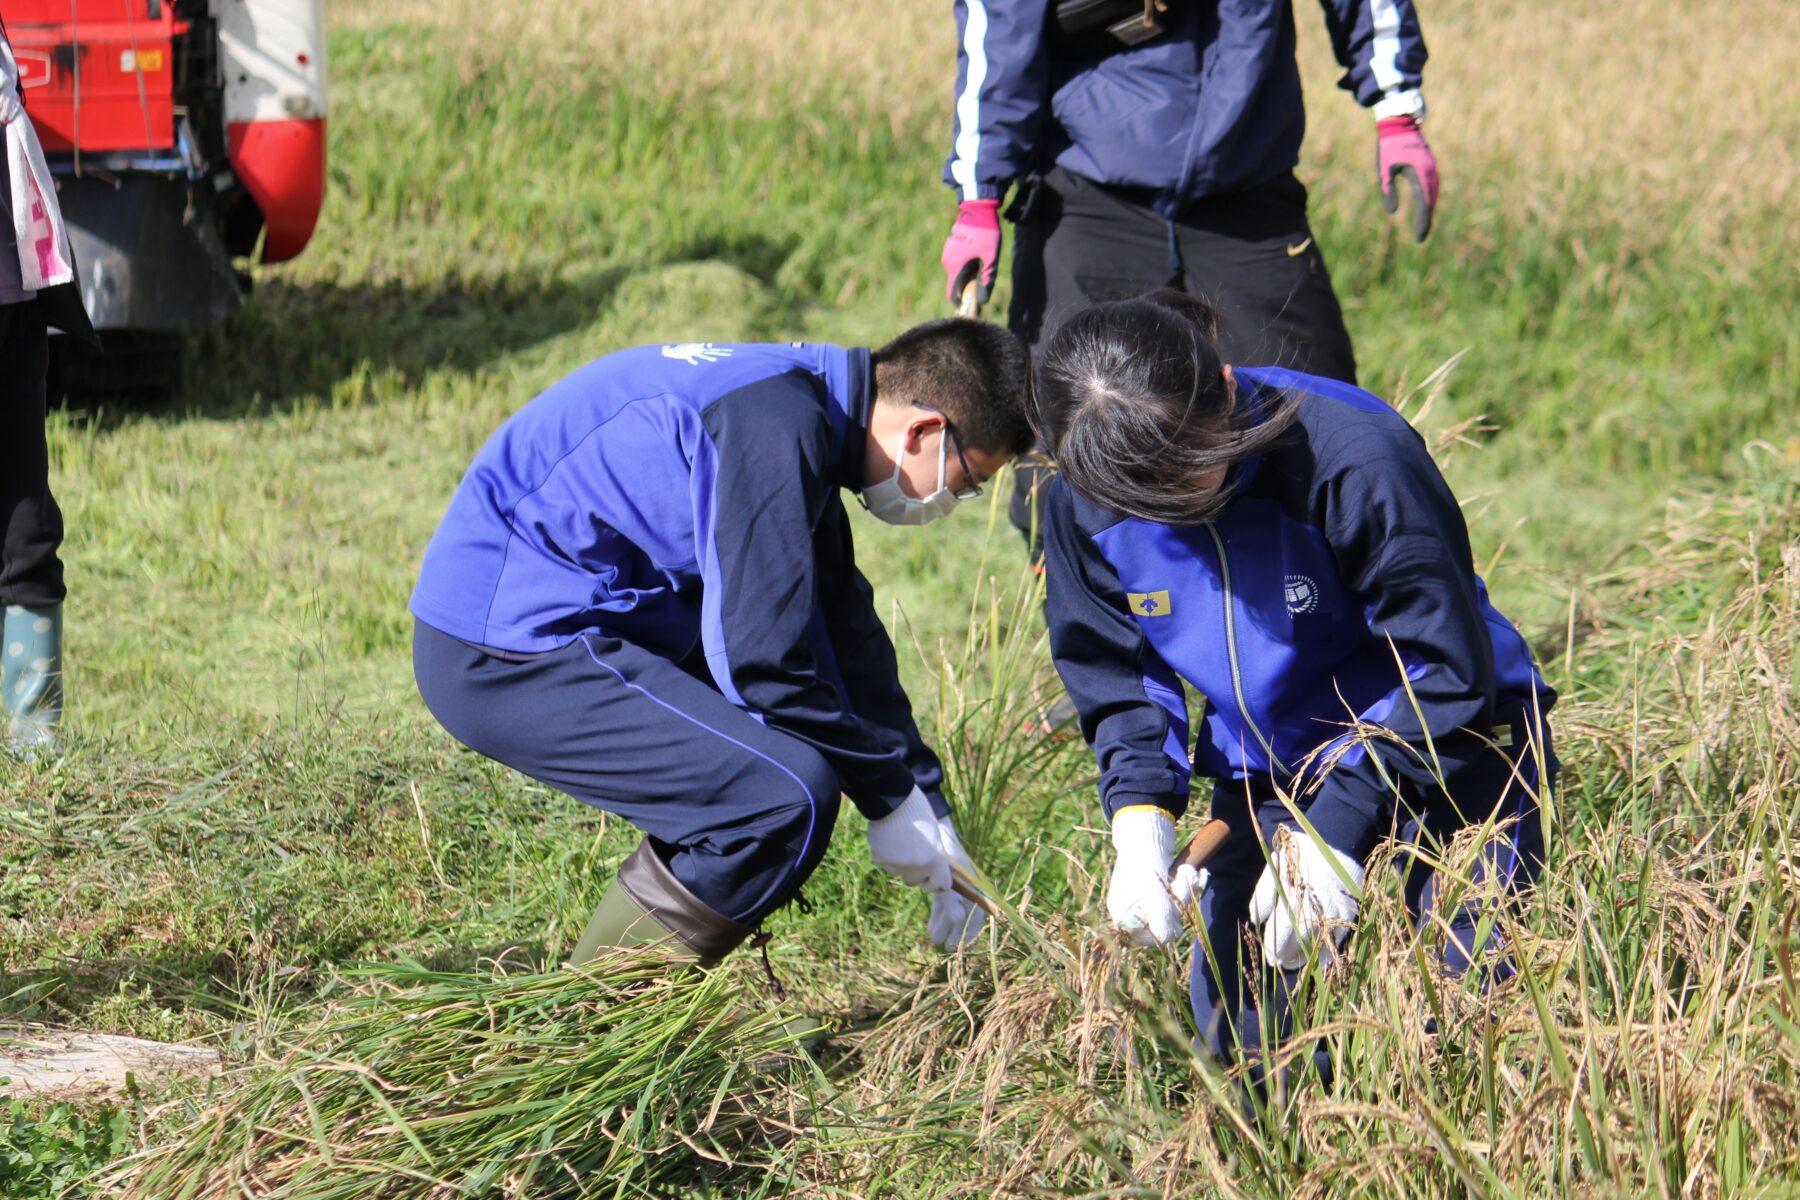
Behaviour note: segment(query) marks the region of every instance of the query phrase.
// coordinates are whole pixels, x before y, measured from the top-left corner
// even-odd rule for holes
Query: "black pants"
[[[1291,173],[1247,191],[1197,200],[1171,222],[1152,210],[1150,194],[1104,186],[1056,167],[1042,180],[1016,226],[1010,327],[1038,354],[1065,320],[1091,303],[1132,297],[1170,286],[1207,298],[1219,311],[1221,352],[1225,362],[1247,366],[1278,365],[1355,383],[1354,353],[1326,265],[1306,220],[1306,189]],[[1048,482],[1048,461],[1036,455],[1020,462],[1010,518],[1023,533],[1032,529],[1031,490]]]
[[[0,305],[0,605],[43,609],[61,604],[66,594],[58,551],[63,538],[62,515],[49,486],[47,445],[45,433],[48,348],[45,317],[38,302]]]

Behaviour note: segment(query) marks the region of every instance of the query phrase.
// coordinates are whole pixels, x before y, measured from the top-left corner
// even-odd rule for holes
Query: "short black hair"
[[[1031,448],[1033,437],[1029,414],[1032,379],[1030,353],[1016,336],[999,325],[970,319],[946,318],[914,326],[871,354],[877,380],[877,399],[908,403],[915,401],[940,411],[955,428],[964,445],[988,453],[1021,453]]]
[[[1039,437],[1074,490],[1117,513],[1167,524],[1197,523],[1215,517],[1231,499],[1228,488],[1198,489],[1195,476],[1260,453],[1281,438],[1297,415],[1294,401],[1284,392],[1263,392],[1255,406],[1243,402],[1239,389],[1226,387],[1216,338],[1217,313],[1204,299],[1166,289],[1135,299],[1096,304],[1075,315],[1056,332],[1043,356],[1032,416]]]

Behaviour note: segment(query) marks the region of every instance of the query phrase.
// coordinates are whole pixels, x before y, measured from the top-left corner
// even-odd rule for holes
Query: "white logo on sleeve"
[[[1304,615],[1314,611],[1318,604],[1318,594],[1316,586],[1309,577],[1302,575],[1288,575],[1284,582],[1284,598],[1289,615]]]
[[[716,346],[711,343],[685,343],[664,346],[661,352],[663,357],[683,361],[692,366],[696,366],[703,362],[710,363],[730,357],[733,352],[731,348]]]

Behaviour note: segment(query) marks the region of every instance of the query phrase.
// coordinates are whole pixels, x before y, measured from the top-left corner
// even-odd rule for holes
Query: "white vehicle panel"
[[[326,116],[326,81],[323,0],[214,0],[224,78],[224,105],[226,122],[314,120]]]

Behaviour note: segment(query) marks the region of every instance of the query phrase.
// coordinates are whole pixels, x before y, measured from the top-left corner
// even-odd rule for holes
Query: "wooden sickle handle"
[[[998,916],[998,911],[994,904],[976,885],[972,878],[959,866],[952,861],[951,869],[952,890],[958,895],[978,907],[991,916]]]
[[[1200,870],[1224,844],[1230,833],[1228,823],[1219,819],[1214,819],[1203,826],[1200,830],[1176,856],[1172,869],[1185,865]]]
[[[972,319],[978,318],[980,314],[980,306],[978,278],[966,284],[960,295],[960,302],[958,306],[958,316],[963,318]]]

